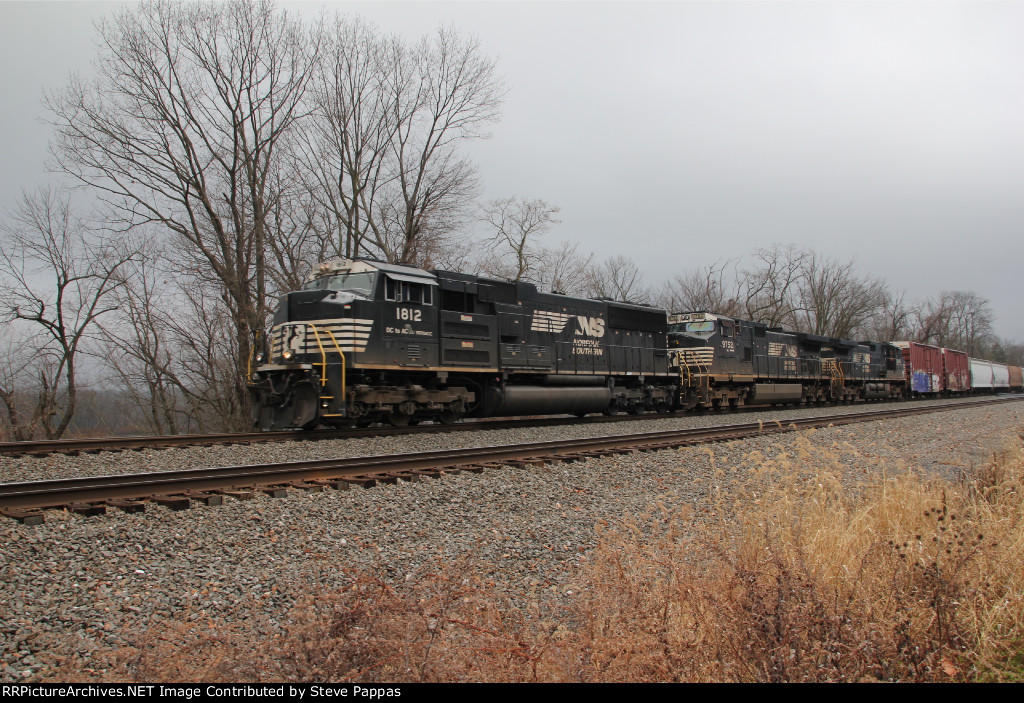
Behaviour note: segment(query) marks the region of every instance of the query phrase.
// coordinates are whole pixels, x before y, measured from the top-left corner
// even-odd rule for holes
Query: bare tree
[[[884,304],[886,293],[884,284],[870,277],[862,277],[857,274],[853,261],[843,262],[812,253],[804,259],[798,287],[800,311],[798,316],[802,329],[817,334],[843,338],[854,336],[874,317]]]
[[[21,326],[28,338],[22,347],[20,358],[7,366],[6,385],[34,376],[35,383],[33,408],[27,415],[14,405],[18,389],[11,384],[0,388],[0,398],[6,405],[9,420],[16,436],[27,439],[37,426],[50,439],[63,436],[75,415],[79,385],[78,370],[84,344],[102,316],[116,308],[111,294],[122,284],[121,270],[132,255],[130,248],[115,246],[86,221],[75,215],[68,199],[59,197],[51,191],[42,191],[35,195],[25,195],[11,222],[0,227],[0,310],[6,322]]]
[[[946,306],[948,302],[943,297],[930,298],[915,306],[912,311],[914,332],[914,341],[921,343],[942,345],[949,337],[949,316]]]
[[[310,175],[310,193],[328,214],[339,255],[371,254],[395,262],[428,266],[436,260],[446,240],[463,221],[477,189],[476,167],[459,155],[458,148],[464,141],[485,136],[484,129],[498,118],[505,92],[492,60],[483,56],[478,43],[444,27],[412,48],[394,37],[380,38],[369,24],[337,20],[335,33],[328,43],[328,57],[313,89],[316,119],[311,123],[302,159]]]
[[[870,332],[868,336],[872,339],[881,340],[903,340],[910,339],[912,335],[914,309],[906,302],[906,295],[904,291],[895,292],[886,290],[880,305],[869,327]]]
[[[268,274],[267,251],[268,227],[279,198],[275,177],[284,172],[277,164],[286,136],[302,114],[303,99],[316,64],[320,39],[266,2],[182,4],[157,0],[133,6],[99,25],[100,51],[95,82],[72,81],[64,90],[49,97],[50,118],[56,132],[54,152],[59,168],[100,194],[125,229],[152,224],[176,234],[190,258],[182,263],[218,285],[228,311],[234,342],[242,360],[247,357],[253,331],[263,328],[267,312]],[[239,404],[246,402],[243,360],[236,368],[233,393]]]
[[[992,356],[993,360],[1000,361],[1019,366],[1024,366],[1024,344],[1015,341],[1007,338],[1002,338],[999,342],[1005,356],[1003,359],[996,359],[994,355]]]
[[[336,20],[333,32],[326,37],[321,70],[316,73],[310,95],[315,119],[308,122],[299,151],[299,163],[307,181],[307,191],[326,215],[319,233],[336,256],[355,257],[361,254],[384,254],[384,233],[378,219],[389,188],[395,179],[390,143],[394,139],[401,111],[396,102],[398,95],[391,87],[393,83],[404,84],[409,78],[394,79],[391,72],[408,70],[404,48],[398,38],[379,38],[374,27],[360,20]]]
[[[37,351],[37,334],[33,331],[15,330],[13,325],[7,324],[0,341],[0,402],[3,406],[2,437],[16,441],[25,441],[35,437],[44,418],[50,415],[49,389],[52,384],[49,380],[52,376],[52,359],[47,355]]]
[[[179,375],[180,368],[172,339],[169,333],[171,311],[181,310],[169,273],[161,269],[161,253],[152,243],[142,249],[127,271],[124,285],[116,291],[117,311],[103,326],[103,337],[106,346],[116,352],[105,357],[106,364],[142,417],[144,426],[153,434],[176,434],[188,426],[188,412],[181,407],[181,398],[188,392]]]
[[[730,316],[740,316],[735,269],[738,260],[733,259],[717,260],[703,268],[693,270],[685,274],[677,274],[662,289],[659,295],[659,304],[672,312],[679,312],[704,310]],[[731,267],[733,272],[729,273]]]
[[[538,286],[541,290],[545,290],[565,295],[585,296],[594,253],[580,253],[578,243],[563,242],[556,246],[544,248],[541,256],[544,264],[540,272]]]
[[[538,283],[542,282],[545,249],[540,240],[558,220],[554,218],[560,209],[540,199],[526,200],[512,197],[504,199],[490,201],[481,207],[481,219],[489,225],[492,231],[488,250],[481,267],[486,274],[503,278],[510,281],[527,281]]]
[[[771,248],[758,249],[755,253],[756,267],[742,271],[740,282],[740,300],[746,319],[766,324],[770,327],[785,326],[792,328],[796,323],[796,293],[798,282],[803,274],[805,263],[812,253],[793,244],[785,246],[776,244]]]
[[[971,291],[943,291],[940,295],[925,300],[914,309],[914,341],[964,350],[973,355],[982,354],[995,340],[992,327],[992,315],[988,300]]]
[[[973,355],[980,353],[992,340],[992,314],[988,300],[971,291],[943,291],[937,299],[930,300],[925,304],[928,315],[924,320],[920,336],[926,336],[939,345],[962,349]]]
[[[610,257],[598,266],[591,268],[588,282],[587,293],[592,297],[625,302],[647,303],[650,295],[643,285],[643,278],[640,270],[636,263],[627,257],[619,255]]]

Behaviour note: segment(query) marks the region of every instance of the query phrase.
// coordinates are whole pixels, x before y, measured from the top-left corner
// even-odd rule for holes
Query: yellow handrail
[[[346,362],[345,355],[335,337],[331,331],[328,329],[325,330],[330,337],[341,359],[341,383],[342,381],[341,394],[342,402],[347,404],[346,397]]]
[[[259,331],[257,331],[253,340],[247,362],[247,379],[250,383],[252,380],[252,362],[255,355],[259,337]]]
[[[316,325],[307,323],[307,326],[312,328],[316,342],[320,350],[322,371],[321,376],[321,383],[322,387],[326,387],[327,382],[326,373],[326,352],[320,338],[320,332]],[[341,396],[343,404],[346,400],[346,379],[345,356],[337,340],[333,334],[328,328],[324,330],[330,338],[341,358],[342,366],[342,381]]]

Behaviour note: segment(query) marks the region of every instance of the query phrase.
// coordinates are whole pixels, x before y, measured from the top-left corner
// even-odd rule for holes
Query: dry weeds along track
[[[259,490],[275,497],[285,497],[290,488],[311,491],[332,488],[337,490],[432,477],[460,471],[481,472],[488,468],[534,465],[581,460],[595,456],[683,447],[695,444],[745,438],[770,433],[890,419],[1024,399],[1019,396],[1008,398],[807,418],[771,423],[758,422],[694,429],[453,450],[200,469],[0,484],[0,513],[28,524],[43,522],[42,509],[64,509],[92,515],[105,513],[109,506],[136,513],[155,503],[174,509],[187,509],[195,500],[211,505],[221,504],[225,496],[245,500]]]

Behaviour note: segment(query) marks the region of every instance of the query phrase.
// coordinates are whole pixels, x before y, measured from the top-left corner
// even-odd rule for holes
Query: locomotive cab
[[[302,289],[282,295],[270,330],[266,362],[254,368],[250,381],[255,424],[262,429],[314,427],[319,424],[349,425],[362,416],[373,419],[385,412],[394,412],[397,421],[412,419],[412,409],[399,403],[388,403],[377,394],[366,394],[368,384],[379,385],[382,368],[404,369],[436,365],[438,350],[434,332],[437,326],[436,277],[419,269],[373,261],[341,259],[319,265]],[[370,378],[362,369],[370,366],[377,370]]]
[[[683,407],[717,407],[723,404],[735,407],[747,401],[750,394],[749,382],[753,377],[758,345],[764,346],[764,326],[704,311],[669,315],[669,348],[673,365],[678,368],[683,389],[682,401]]]
[[[703,311],[696,312],[672,314],[668,316],[668,344],[671,363],[684,371],[688,368],[707,371],[715,360],[716,342],[720,327],[718,315]]]

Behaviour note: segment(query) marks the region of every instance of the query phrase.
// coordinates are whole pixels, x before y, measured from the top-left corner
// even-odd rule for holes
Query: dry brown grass
[[[581,566],[578,580],[587,586],[568,603],[538,596],[513,603],[477,575],[485,571],[468,559],[396,584],[372,571],[359,573],[341,591],[304,596],[283,625],[202,623],[149,632],[134,649],[117,652],[107,678],[144,680],[519,681],[1021,681],[1024,669],[1019,653],[1024,632],[1024,452],[1018,447],[954,481],[940,481],[901,469],[881,472],[881,481],[850,483],[849,447],[817,448],[810,435],[802,435],[795,447],[770,458],[752,453],[741,466],[717,469],[711,481],[724,487],[692,513],[661,507],[640,523],[600,527],[600,545]]]

